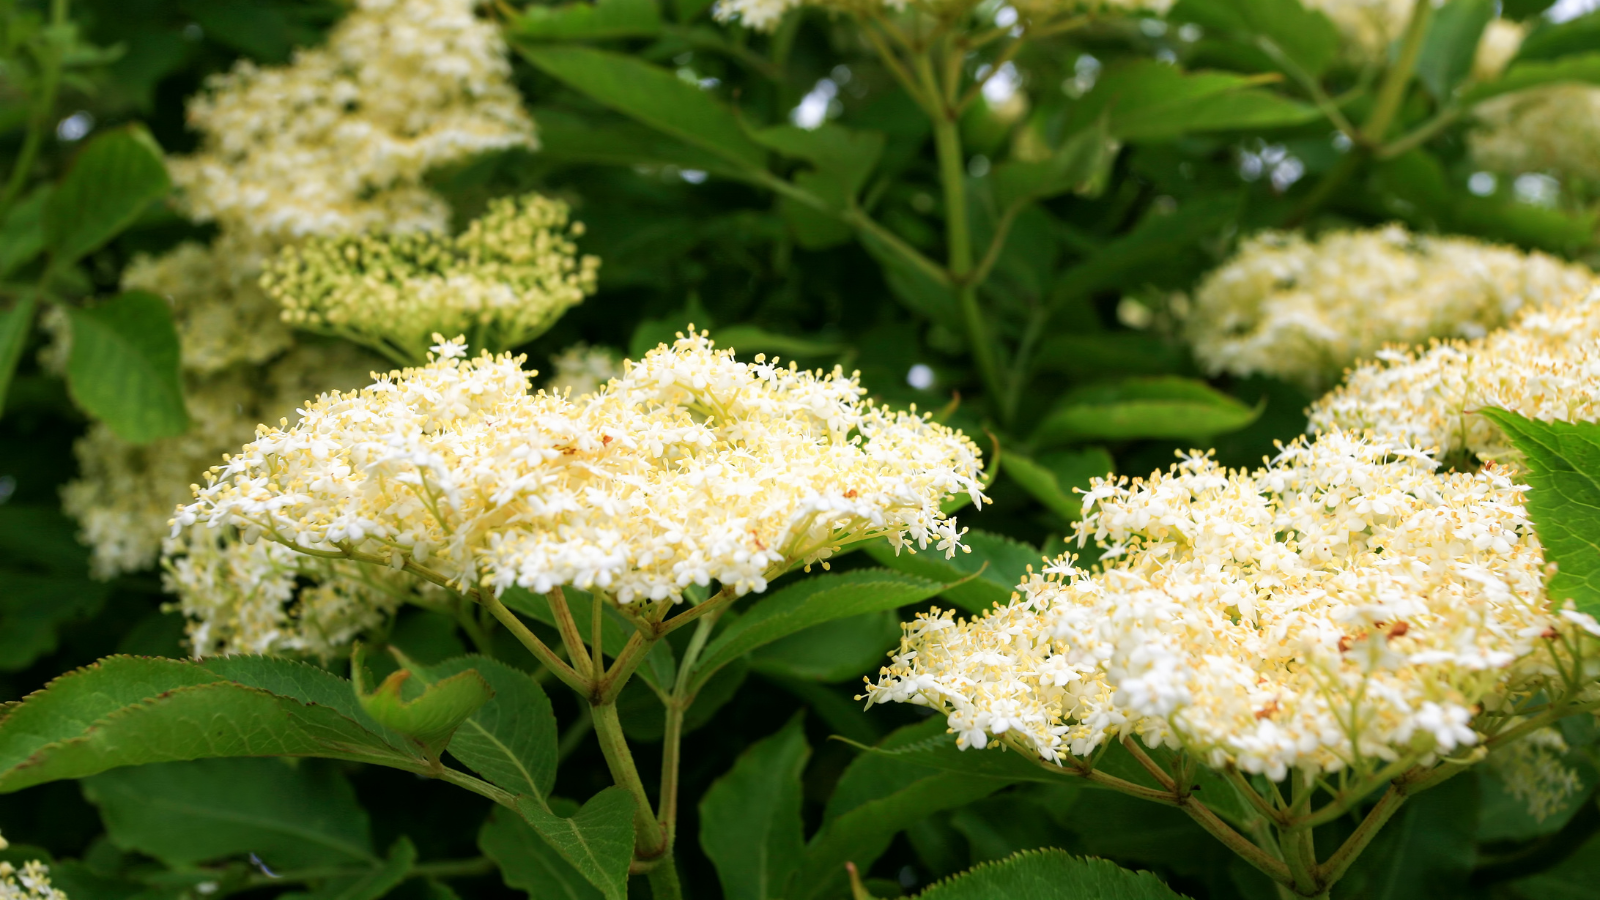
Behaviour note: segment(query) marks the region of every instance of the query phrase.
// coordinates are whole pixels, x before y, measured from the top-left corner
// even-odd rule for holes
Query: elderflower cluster
[[[27,862],[19,869],[9,862],[0,862],[0,900],[67,900],[67,895],[52,885],[46,864],[35,860]],[[0,837],[0,850],[8,848],[10,844],[4,837]]]
[[[186,616],[189,645],[195,658],[224,654],[297,654],[330,659],[363,633],[379,626],[404,602],[438,605],[441,591],[405,573],[353,562],[308,556],[271,541],[241,542],[234,531],[198,526],[168,538],[163,547],[163,588],[178,598],[172,607]]]
[[[356,394],[327,394],[305,405],[297,424],[259,430],[257,438],[208,476],[209,482],[174,519],[175,533],[198,523],[239,528],[247,542],[261,538],[302,549],[430,570],[459,589],[523,587],[541,593],[563,584],[604,591],[621,603],[679,600],[687,586],[717,581],[741,593],[764,590],[769,579],[795,565],[824,561],[842,545],[885,535],[898,547],[934,543],[948,554],[960,549],[960,532],[939,505],[958,492],[982,502],[979,451],[964,435],[915,414],[890,411],[864,399],[858,380],[839,370],[808,372],[762,360],[745,364],[693,332],[652,351],[596,393],[572,396],[528,391],[531,374],[511,356],[467,358],[463,340],[439,343],[429,365],[392,373]]]
[[[158,559],[174,508],[192,497],[192,484],[220,455],[250,439],[257,424],[291,414],[301,399],[329,387],[361,384],[371,367],[371,357],[347,345],[300,345],[264,368],[238,367],[207,375],[189,374],[185,379],[185,397],[192,427],[181,435],[138,446],[122,440],[103,424],[95,423],[74,445],[79,474],[62,489],[63,510],[80,524],[80,538],[91,547],[91,570],[96,577],[107,578],[148,567]]]
[[[1387,343],[1415,344],[1433,337],[1480,337],[1523,307],[1561,300],[1595,282],[1589,269],[1536,252],[1527,253],[1466,238],[1416,235],[1395,224],[1378,229],[1330,232],[1312,241],[1296,233],[1266,232],[1246,240],[1234,258],[1208,276],[1196,291],[1186,327],[1198,361],[1210,374],[1271,375],[1317,390],[1334,381],[1347,366],[1371,356]]]
[[[568,204],[536,195],[494,199],[487,213],[454,237],[429,232],[316,238],[285,248],[263,277],[262,286],[282,304],[284,322],[395,350],[406,359],[422,359],[434,332],[475,334],[479,342],[502,348],[517,346],[542,334],[568,309],[595,291],[599,259],[580,255],[572,238],[583,234],[582,223],[570,223]]]
[[[1473,161],[1483,168],[1510,174],[1545,173],[1567,182],[1582,182],[1593,188],[1600,183],[1600,86],[1580,83],[1557,83],[1498,96],[1476,106],[1477,127],[1467,136]]]
[[[567,393],[578,395],[597,392],[606,382],[621,375],[623,371],[619,358],[615,352],[603,347],[596,347],[580,342],[565,349],[551,358],[553,372],[545,383],[545,390],[552,393]]]
[[[1365,771],[1382,761],[1426,758],[1477,743],[1473,713],[1533,693],[1553,671],[1544,649],[1560,620],[1543,595],[1544,559],[1523,505],[1523,488],[1493,466],[1477,473],[1438,473],[1433,459],[1407,445],[1332,433],[1290,445],[1264,469],[1228,471],[1200,454],[1143,480],[1098,480],[1087,494],[1077,536],[1106,548],[1101,563],[1087,573],[1065,557],[1023,582],[1011,605],[969,622],[934,613],[908,626],[900,651],[867,692],[871,702],[906,701],[941,709],[965,748],[999,736],[1048,760],[1089,753],[1112,735],[1140,734],[1147,744],[1188,749],[1214,768],[1230,765],[1280,781],[1290,771]]]
[[[1388,349],[1351,372],[1343,385],[1315,402],[1310,411],[1310,431],[1365,430],[1433,449],[1452,461],[1462,456],[1513,464],[1519,459],[1499,428],[1477,412],[1486,408],[1503,408],[1540,421],[1586,422],[1600,420],[1600,293],[1599,289],[1566,303],[1528,310],[1508,327],[1473,341],[1438,341],[1425,350]]]
[[[748,28],[770,32],[789,11],[804,6],[815,6],[835,12],[868,15],[885,12],[903,12],[909,8],[941,15],[959,15],[978,5],[971,0],[717,0],[713,13],[721,21],[737,20]],[[1022,16],[1032,19],[1043,19],[1057,14],[1086,12],[1163,15],[1172,7],[1174,0],[1015,0],[1006,5]]]
[[[444,229],[449,208],[421,182],[427,170],[483,152],[535,145],[533,126],[511,82],[506,48],[495,23],[475,16],[476,0],[357,0],[352,11],[334,28],[324,46],[300,50],[288,66],[263,68],[244,61],[208,82],[208,90],[190,102],[189,124],[203,135],[199,153],[169,163],[191,217],[273,244],[308,234]]]
[[[1571,798],[1584,787],[1579,773],[1563,761],[1570,748],[1558,730],[1546,727],[1535,730],[1522,739],[1491,754],[1489,762],[1511,796],[1526,803],[1530,815],[1537,821],[1542,822],[1565,808]]]

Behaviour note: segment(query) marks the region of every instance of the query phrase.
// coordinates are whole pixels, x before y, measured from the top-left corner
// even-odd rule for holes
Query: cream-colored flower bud
[[[1470,78],[1477,81],[1490,81],[1499,77],[1519,50],[1525,34],[1525,27],[1518,23],[1498,18],[1489,22],[1482,35],[1474,57]]]
[[[567,310],[595,291],[599,259],[578,254],[573,238],[582,232],[581,223],[569,223],[570,211],[566,203],[535,195],[492,200],[488,212],[455,237],[428,232],[311,239],[286,249],[268,266],[261,285],[283,306],[283,320],[298,327],[348,338],[408,361],[422,361],[435,333],[467,333],[494,349],[508,349],[538,337]]]

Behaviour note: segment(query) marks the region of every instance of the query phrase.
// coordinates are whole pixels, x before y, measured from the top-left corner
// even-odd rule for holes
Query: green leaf
[[[845,352],[845,346],[838,342],[769,331],[753,325],[735,325],[711,330],[718,346],[736,349],[743,357],[757,353],[778,354],[785,358],[801,358],[835,356]]]
[[[1092,478],[1109,476],[1115,468],[1112,458],[1104,449],[1096,447],[1074,452],[1056,452],[1044,454],[1035,459],[1023,456],[1013,450],[1006,453],[1004,472],[1054,513],[1069,521],[1077,519],[1081,514],[1082,498],[1071,489],[1076,488],[1087,489]]]
[[[408,692],[413,696],[403,696],[402,689],[413,673],[406,667],[393,672],[372,692],[366,692],[361,644],[352,655],[352,671],[356,695],[363,708],[374,720],[414,741],[432,760],[436,760],[450,742],[458,727],[492,698],[493,692],[486,681],[474,670],[466,669],[446,677],[420,680],[421,690]]]
[[[58,648],[58,628],[68,623],[89,619],[99,612],[110,592],[110,584],[81,577],[27,574],[0,569],[0,581],[6,586],[0,593],[0,671],[20,671]]]
[[[634,799],[625,789],[615,786],[604,789],[589,800],[577,813],[570,817],[558,816],[539,798],[523,796],[517,798],[517,811],[540,836],[609,900],[626,900],[628,872],[634,850]]]
[[[958,807],[1005,787],[1010,781],[935,770],[901,761],[865,754],[857,758],[845,772],[829,803],[823,826],[808,843],[788,897],[792,900],[814,900],[841,895],[845,888],[845,862],[852,862],[863,872],[883,854],[897,833],[937,811]],[[921,737],[926,726],[912,726],[886,738],[883,745],[891,747],[908,735]]]
[[[42,220],[44,240],[52,255],[52,264],[59,270],[101,246],[132,223],[150,204],[165,195],[170,185],[159,147],[142,127],[131,126],[101,133],[82,149],[44,205]]]
[[[1108,133],[1106,120],[1102,118],[1069,136],[1049,159],[1034,162],[1013,160],[996,167],[991,176],[996,204],[1002,209],[1069,192],[1096,196],[1103,188],[1116,157],[1118,146]]]
[[[1552,60],[1575,53],[1589,52],[1600,46],[1600,15],[1592,12],[1561,23],[1541,22],[1524,38],[1518,50],[1515,62],[1534,60]]]
[[[661,32],[661,19],[655,0],[597,0],[597,2],[577,2],[554,5],[531,5],[524,8],[522,15],[509,25],[511,36],[532,40],[575,41],[655,36]]]
[[[750,746],[736,761],[733,768],[709,788],[700,802],[700,845],[716,868],[726,900],[776,900],[785,896],[785,889],[804,848],[801,774],[810,755],[800,714],[795,716],[781,731]]]
[[[1600,882],[1600,835],[1595,835],[1558,864],[1542,872],[1514,882],[1515,896],[1532,900],[1592,900],[1595,893],[1595,885]]]
[[[308,762],[298,764],[276,759],[207,759],[120,769],[86,778],[82,783],[85,796],[98,807],[110,838],[118,847],[152,856],[170,866],[183,867],[254,854],[274,870],[377,862],[367,816],[348,783],[333,766]]]
[[[634,122],[611,114],[597,115],[579,115],[563,108],[543,106],[533,108],[530,112],[538,124],[539,154],[541,158],[577,164],[627,166],[669,164],[683,169],[702,170],[727,178],[738,178],[746,171],[741,167],[731,165],[720,157]]]
[[[1336,57],[1340,44],[1339,31],[1321,10],[1308,9],[1297,0],[1181,0],[1170,11],[1167,18],[1173,22],[1191,22],[1201,25],[1209,33],[1256,46],[1266,42],[1310,75],[1320,75]]]
[[[1511,65],[1499,79],[1476,86],[1463,94],[1462,103],[1469,105],[1503,94],[1560,82],[1600,83],[1600,51],[1566,56],[1556,60],[1517,62]]]
[[[1448,99],[1456,87],[1471,71],[1480,39],[1487,25],[1496,15],[1497,0],[1450,0],[1435,12],[1416,65],[1417,76],[1438,99]]]
[[[44,239],[42,224],[44,208],[53,187],[47,184],[41,184],[10,208],[0,226],[0,281],[4,279],[17,269],[34,259],[43,249]]]
[[[1075,857],[1062,850],[1046,849],[1021,852],[1000,862],[984,864],[934,884],[918,896],[919,900],[1055,900],[1062,897],[1077,900],[1178,900],[1181,896],[1173,891],[1151,872],[1135,872],[1101,859]]]
[[[360,875],[330,878],[313,891],[284,894],[278,900],[379,900],[404,881],[416,862],[417,851],[410,839],[402,835],[391,847],[387,858]]]
[[[558,758],[557,725],[548,696],[531,676],[499,661],[475,655],[450,660],[431,667],[412,667],[418,677],[428,682],[473,670],[493,689],[493,696],[459,727],[449,745],[449,754],[490,782],[514,794],[548,795],[555,777]]]
[[[1085,261],[1062,272],[1057,287],[1056,305],[1106,288],[1136,286],[1150,282],[1152,273],[1171,267],[1175,249],[1202,246],[1235,228],[1240,209],[1237,195],[1195,198],[1179,205],[1176,211],[1164,214],[1152,210],[1130,231],[1094,251]]]
[[[782,154],[808,161],[820,171],[834,173],[840,176],[844,194],[852,197],[863,188],[883,153],[885,137],[878,132],[853,130],[833,123],[826,123],[814,129],[805,129],[791,125],[774,126],[753,132],[750,136],[759,143]]]
[[[734,113],[697,87],[666,70],[630,56],[582,47],[518,47],[520,53],[534,66],[605,105],[661,131],[745,169],[765,170],[765,149],[750,139]]]
[[[1481,413],[1503,429],[1527,463],[1527,506],[1548,560],[1557,566],[1547,586],[1552,599],[1573,601],[1580,611],[1600,616],[1600,424],[1587,423],[1539,422],[1496,408]]]
[[[962,542],[972,550],[968,553],[958,553],[948,560],[943,554],[924,551],[913,554],[903,550],[897,555],[887,541],[873,541],[865,549],[881,565],[911,575],[947,583],[940,595],[969,612],[982,613],[997,605],[1006,605],[1029,565],[1038,565],[1044,557],[1039,549],[1010,537],[969,529]],[[1010,465],[1012,454],[1006,453],[1006,466]]]
[[[791,584],[764,597],[710,643],[694,673],[694,690],[723,666],[759,647],[785,636],[830,620],[881,610],[893,609],[932,597],[941,591],[942,585],[924,579],[882,570],[860,570],[842,574],[824,574]]]
[[[93,307],[70,310],[73,337],[68,365],[68,383],[74,400],[88,412],[105,422],[119,437],[136,444],[181,434],[189,427],[179,372],[180,347],[170,308],[164,299],[143,291],[129,291]]]
[[[955,294],[948,283],[942,282],[889,246],[884,238],[873,232],[863,230],[856,233],[863,247],[880,265],[885,280],[894,296],[908,309],[958,334],[963,333],[960,314]]]
[[[479,833],[478,842],[481,851],[496,863],[506,886],[526,891],[531,900],[599,900],[603,895],[559,854],[522,818],[501,807],[494,807]]]
[[[1042,370],[1071,376],[1078,381],[1088,381],[1127,375],[1177,374],[1188,365],[1188,351],[1180,345],[1168,343],[1150,335],[1130,332],[1092,333],[1063,333],[1050,336],[1040,342],[1037,365]]]
[[[901,632],[899,616],[891,609],[862,615],[832,620],[789,635],[752,652],[751,668],[764,674],[778,674],[824,682],[857,681],[865,673],[876,669],[881,663],[887,650],[897,645]]]
[[[812,714],[816,715],[831,732],[849,741],[867,745],[876,743],[883,735],[882,718],[875,716],[876,710],[864,710],[854,698],[856,688],[827,685],[769,670],[758,673],[759,677],[788,692],[803,702]]]
[[[1039,425],[1033,439],[1042,444],[1089,440],[1122,440],[1148,438],[1201,439],[1243,428],[1260,416],[1264,406],[1251,407],[1196,380],[1168,376],[1128,379],[1117,383],[1080,388],[1069,393]]]
[[[37,298],[32,294],[27,294],[10,309],[0,314],[0,412],[3,412],[10,385],[32,327],[34,317],[37,310]]]
[[[1174,66],[1152,60],[1137,60],[1108,68],[1091,92],[1074,108],[1068,126],[1072,130],[1083,128],[1104,116],[1110,136],[1127,141],[1169,141],[1190,133],[1235,130],[1257,130],[1298,125],[1316,120],[1321,114],[1316,108],[1255,87],[1262,80],[1218,72],[1185,73]]]
[[[357,709],[349,683],[322,673],[336,685],[343,685],[343,697],[326,704],[277,694],[223,677],[204,665],[173,660],[113,657],[63,676],[15,707],[0,722],[0,793],[56,780],[85,777],[122,766],[207,758],[243,756],[317,756],[386,765],[423,772],[427,764],[414,752],[385,740],[379,727]],[[257,657],[247,667],[219,665],[217,669],[244,669],[295,689],[302,698],[309,691],[324,693],[328,686],[303,673],[315,670],[305,664]]]
[[[958,748],[956,735],[949,732],[944,717],[937,714],[922,723],[896,732],[895,737],[873,748],[850,741],[866,754],[882,757],[898,765],[979,777],[1017,781],[1056,784],[1066,781],[1076,783],[1064,770],[1059,773],[1032,763],[1017,753],[998,748],[978,750]]]

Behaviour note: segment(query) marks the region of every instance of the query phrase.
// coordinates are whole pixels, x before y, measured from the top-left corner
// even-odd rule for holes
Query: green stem
[[[667,849],[664,833],[651,811],[652,807],[622,729],[615,703],[597,705],[591,704],[591,714],[596,735],[614,782],[633,795],[635,802],[634,816],[636,836],[636,856],[642,859],[655,859]]]
[[[1323,885],[1330,887],[1340,879],[1387,822],[1399,809],[1406,799],[1408,791],[1401,781],[1395,781],[1339,849],[1318,868],[1317,874]]]
[[[47,44],[48,49],[41,61],[41,89],[30,115],[24,141],[0,198],[0,220],[4,219],[20,195],[49,127],[59,90],[62,57],[59,36],[68,24],[68,0],[51,0],[51,37]]]
[[[647,876],[653,900],[681,900],[682,891],[675,863],[670,854],[657,865],[648,871]]]
[[[545,644],[490,591],[477,591],[478,600],[548,669],[560,680],[582,696],[589,696],[593,686]]]
[[[1381,146],[1390,127],[1399,111],[1414,72],[1433,13],[1434,7],[1432,0],[1414,0],[1398,56],[1381,83],[1373,109],[1362,129],[1362,134],[1369,146],[1376,147]]]
[[[959,125],[953,108],[947,107],[932,121],[945,209],[947,252],[949,278],[955,284],[958,307],[979,374],[989,396],[1000,402],[1005,396],[998,358],[977,294],[977,286],[970,277],[973,272],[973,258],[965,179],[965,162],[959,132]],[[931,94],[936,90],[931,64],[925,55],[918,61]]]

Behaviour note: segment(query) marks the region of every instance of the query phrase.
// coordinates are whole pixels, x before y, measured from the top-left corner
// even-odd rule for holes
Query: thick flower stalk
[[[536,195],[492,200],[488,212],[454,237],[429,232],[314,238],[287,248],[268,267],[261,284],[283,306],[283,320],[298,327],[336,335],[370,346],[404,362],[423,360],[435,332],[472,334],[474,344],[504,349],[523,344],[545,332],[564,312],[595,291],[599,259],[579,255],[573,239],[583,233],[582,223],[572,222],[566,203]]]
[[[189,123],[203,136],[198,154],[172,161],[171,168],[190,216],[272,245],[305,235],[371,231],[442,230],[448,221],[448,207],[422,183],[427,170],[489,151],[536,146],[533,127],[511,82],[507,50],[495,23],[475,16],[476,0],[359,0],[321,47],[300,50],[287,66],[263,68],[245,61],[209,81],[207,91],[190,102]]]
[[[264,538],[316,555],[366,559],[428,571],[461,592],[518,586],[542,593],[564,584],[603,592],[621,604],[679,600],[688,586],[716,581],[738,594],[764,590],[769,579],[795,565],[818,563],[846,544],[884,534],[897,544],[957,550],[960,533],[938,504],[953,493],[981,498],[979,452],[965,437],[916,414],[892,412],[863,399],[859,383],[841,372],[807,372],[766,362],[743,363],[696,333],[625,365],[624,374],[594,394],[570,396],[528,392],[530,374],[511,356],[466,358],[462,341],[440,343],[430,365],[392,373],[359,393],[325,395],[306,405],[297,424],[261,428],[256,439],[214,471],[174,522],[179,529],[198,523],[241,528],[247,541]]]
[[[1336,381],[1345,368],[1378,352],[1386,343],[1417,344],[1435,337],[1479,338],[1521,309],[1562,300],[1594,284],[1591,270],[1538,252],[1527,253],[1466,238],[1423,236],[1392,225],[1380,229],[1330,232],[1312,241],[1296,233],[1266,232],[1247,239],[1234,258],[1208,276],[1195,293],[1186,329],[1199,363],[1211,374],[1272,375],[1317,391]]]
[[[1518,457],[1500,429],[1478,412],[1489,407],[1503,408],[1542,421],[1586,422],[1600,419],[1600,292],[1591,292],[1566,303],[1526,311],[1506,328],[1473,341],[1440,341],[1425,350],[1385,350],[1376,360],[1352,370],[1345,384],[1316,401],[1310,411],[1311,431],[1366,430],[1435,450],[1446,460],[1468,464],[1491,459],[1515,466]]]

